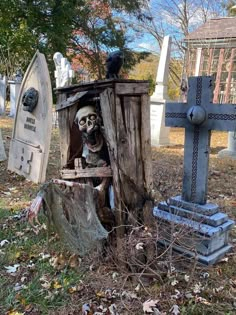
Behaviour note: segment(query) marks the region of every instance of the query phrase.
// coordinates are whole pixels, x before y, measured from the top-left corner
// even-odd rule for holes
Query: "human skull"
[[[78,110],[78,111],[75,118],[75,122],[78,124],[79,128],[80,131],[89,134],[98,129],[98,122],[99,118],[97,114],[96,115],[95,107],[91,106],[85,106]]]

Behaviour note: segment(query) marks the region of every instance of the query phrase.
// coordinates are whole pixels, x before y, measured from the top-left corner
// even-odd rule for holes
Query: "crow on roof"
[[[124,60],[124,55],[122,51],[118,50],[109,54],[106,60],[106,71],[107,69],[106,75],[106,79],[115,78],[119,78],[119,72],[123,64]]]

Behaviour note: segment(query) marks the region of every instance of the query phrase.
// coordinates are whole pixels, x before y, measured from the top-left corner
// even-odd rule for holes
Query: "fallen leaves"
[[[61,270],[65,268],[66,264],[66,260],[63,254],[61,253],[57,256],[52,257],[49,261],[50,265],[57,270]]]
[[[180,314],[180,310],[179,306],[175,304],[176,305],[173,305],[170,311],[171,314],[175,315],[179,315]]]
[[[19,312],[15,310],[12,310],[8,312],[7,311],[7,315],[24,315],[24,313]]]
[[[0,246],[3,247],[5,245],[11,243],[9,241],[5,239],[6,240],[2,240],[0,243]]]
[[[144,243],[142,242],[138,243],[137,243],[135,247],[137,251],[138,250],[143,250],[144,248]]]
[[[148,300],[143,303],[143,311],[146,313],[154,313],[154,308],[157,308],[157,305],[159,301],[157,300],[148,299]]]
[[[193,291],[195,294],[200,293],[201,293],[201,292],[203,288],[201,283],[199,282],[200,283],[196,283],[193,287]]]
[[[84,287],[81,285],[74,285],[76,286],[72,286],[68,288],[68,292],[71,294],[82,291]]]
[[[68,261],[67,258],[63,255],[65,254],[60,253],[60,254],[55,256],[51,258],[50,258],[49,262],[52,267],[59,271],[63,269],[68,266],[69,267],[73,269],[78,269],[81,261],[78,255],[74,254],[70,255]]]
[[[73,269],[75,269],[79,268],[81,260],[78,256],[79,255],[73,254],[69,257],[68,264],[68,266]]]
[[[98,305],[86,303],[82,305],[82,315],[119,315],[118,311],[117,310],[117,306],[114,304],[109,305],[111,306],[105,307],[102,305],[96,306]]]
[[[16,273],[17,270],[20,265],[21,264],[15,264],[12,266],[4,266],[6,270],[6,272],[12,274],[12,273]]]

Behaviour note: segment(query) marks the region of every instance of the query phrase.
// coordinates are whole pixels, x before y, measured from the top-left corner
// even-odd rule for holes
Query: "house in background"
[[[236,17],[225,17],[223,18],[216,18],[208,21],[186,37],[185,42],[187,50],[185,62],[185,70],[187,77],[191,76],[206,75],[215,75],[216,77],[213,102],[218,103],[236,103]]]
[[[185,58],[185,74],[187,77],[191,76],[214,75],[216,76],[213,101],[215,103],[236,103],[236,17],[226,17],[222,18],[216,18],[208,21],[186,37],[185,42],[187,50]],[[230,157],[236,160],[236,132],[228,132],[228,147],[225,149],[217,153],[219,158]]]

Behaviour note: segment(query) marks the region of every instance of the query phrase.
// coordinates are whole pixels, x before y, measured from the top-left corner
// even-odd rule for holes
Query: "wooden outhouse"
[[[185,42],[187,49],[185,64],[186,73],[187,77],[193,76],[214,75],[216,77],[213,103],[236,103],[236,17],[225,17],[223,18],[216,18],[208,21],[190,34],[185,38]]]
[[[142,208],[150,193],[152,186],[151,150],[150,139],[150,110],[148,90],[149,86],[148,81],[140,81],[115,79],[90,82],[56,89],[57,101],[56,109],[58,113],[58,119],[60,136],[61,158],[61,178],[69,180],[78,181],[82,179],[112,177],[114,196],[116,225],[122,225],[127,218],[127,214],[124,209],[131,211],[134,217],[139,215],[138,212]],[[106,166],[86,167],[80,162],[83,157],[83,138],[76,122],[76,115],[79,109],[86,105],[93,105],[102,119],[102,128],[109,156],[109,161]],[[125,229],[120,228],[120,235]]]

